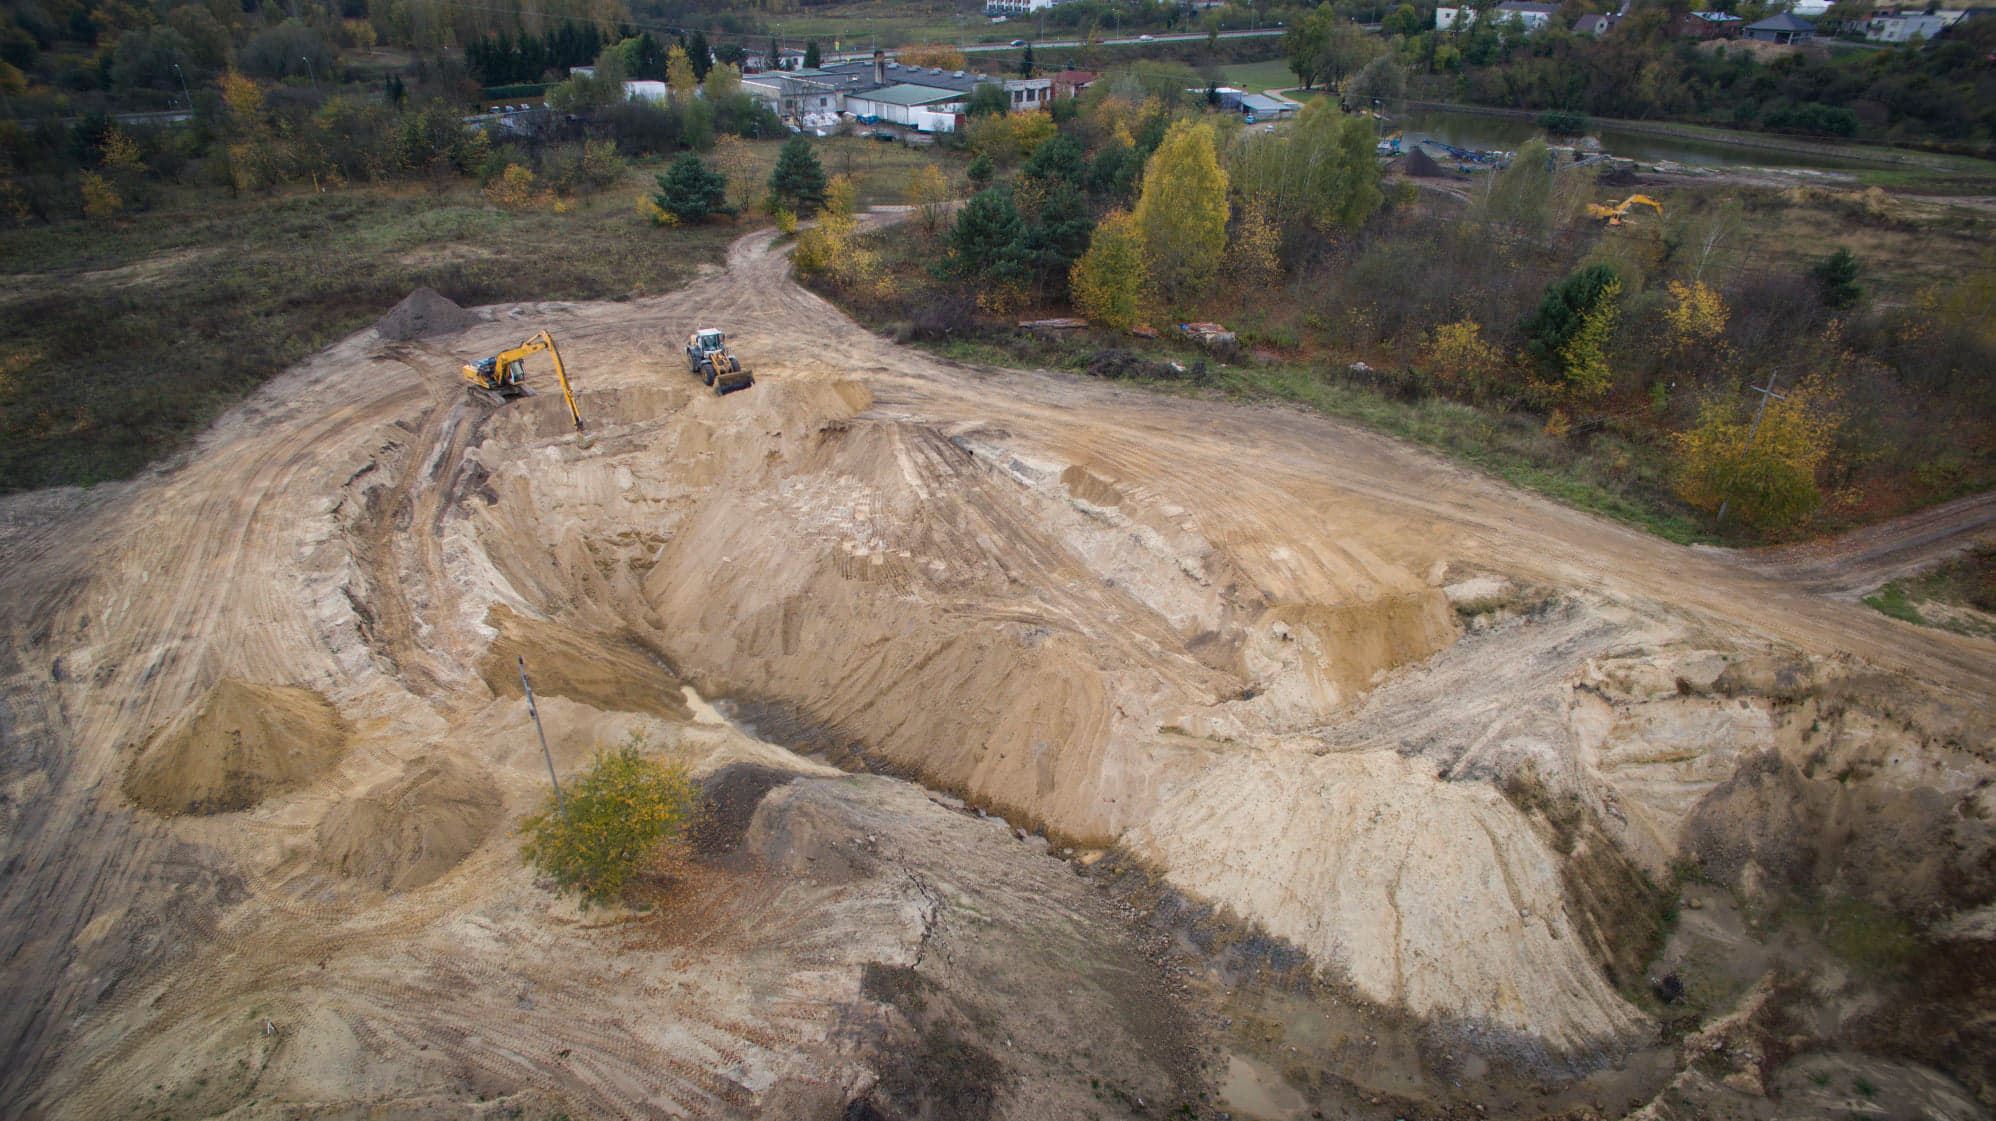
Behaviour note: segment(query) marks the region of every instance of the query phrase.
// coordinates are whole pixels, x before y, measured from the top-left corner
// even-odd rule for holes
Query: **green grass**
[[[430,286],[463,304],[550,299],[616,299],[658,294],[684,284],[701,264],[721,262],[727,243],[750,227],[723,223],[671,230],[654,229],[635,209],[665,161],[630,168],[623,181],[559,214],[550,207],[512,213],[489,206],[475,184],[363,186],[321,193],[302,189],[234,200],[215,191],[182,190],[117,223],[70,223],[0,232],[0,316],[11,328],[0,340],[0,492],[56,485],[86,485],[130,476],[179,448],[215,417],[291,364],[376,319],[416,287]],[[865,139],[831,138],[814,142],[829,174],[852,173],[861,203],[898,202],[909,172],[937,155]],[[753,144],[756,183],[765,180],[780,143]]]
[[[626,182],[562,215],[547,209],[511,214],[488,207],[472,183],[438,191],[406,185],[237,199],[191,191],[115,225],[73,223],[0,234],[0,316],[12,327],[0,346],[0,490],[99,482],[131,475],[182,446],[209,421],[288,365],[371,322],[415,287],[430,286],[466,305],[510,300],[611,298],[660,293],[682,282],[703,262],[718,261],[735,230],[724,226],[668,231],[651,229],[632,204],[649,179],[634,171]]]
[[[1255,62],[1230,64],[1221,68],[1224,83],[1250,92],[1262,92],[1269,89],[1281,89],[1301,84],[1283,59]]]
[[[1917,576],[1888,583],[1863,601],[1869,606],[1893,618],[1918,625],[1935,627],[1973,636],[1996,637],[1996,624],[1987,620],[1996,610],[1996,548],[1984,548],[1947,562]]]

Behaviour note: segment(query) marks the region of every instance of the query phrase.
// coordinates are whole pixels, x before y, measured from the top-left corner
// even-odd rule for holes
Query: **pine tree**
[[[688,41],[686,47],[696,81],[704,81],[713,64],[713,53],[704,31],[695,30]]]
[[[699,222],[711,214],[727,212],[725,193],[726,181],[724,176],[707,168],[697,156],[689,152],[679,157],[664,174],[657,177],[658,192],[653,199],[659,209],[671,214],[683,222]]]
[[[1211,124],[1182,120],[1171,125],[1145,171],[1142,191],[1133,217],[1144,241],[1145,253],[1160,296],[1181,306],[1197,299],[1213,277],[1226,247],[1228,177],[1219,165]]]
[[[987,154],[979,153],[966,168],[966,175],[973,187],[981,191],[989,185],[995,174],[995,166]]]
[[[998,285],[1021,283],[1028,278],[1025,242],[1026,229],[1009,191],[1001,187],[986,190],[973,197],[962,209],[948,239],[949,253],[943,268],[949,275],[980,278]]]
[[[1077,309],[1094,322],[1115,329],[1128,329],[1144,318],[1144,285],[1146,270],[1143,242],[1132,215],[1114,210],[1097,225],[1085,254],[1076,263],[1068,275],[1073,299]]]
[[[806,69],[817,69],[821,63],[820,49],[816,40],[811,40],[806,43],[803,65]]]
[[[1089,214],[1085,198],[1079,188],[1072,182],[1056,182],[1039,206],[1037,215],[1027,230],[1024,245],[1025,262],[1032,272],[1036,284],[1058,288],[1065,283],[1072,266],[1088,247],[1094,224]]]
[[[771,192],[778,204],[800,216],[808,217],[825,203],[826,178],[823,168],[807,140],[800,135],[787,141],[781,150],[769,181]]]
[[[1024,50],[1019,67],[1019,72],[1022,77],[1031,78],[1035,69],[1033,48],[1029,43]]]

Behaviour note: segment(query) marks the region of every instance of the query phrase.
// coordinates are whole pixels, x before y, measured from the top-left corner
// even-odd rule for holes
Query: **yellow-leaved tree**
[[[123,209],[123,201],[113,184],[103,176],[95,172],[85,171],[78,177],[84,215],[95,222],[116,217]]]
[[[1104,326],[1124,330],[1139,323],[1144,315],[1144,290],[1147,270],[1143,240],[1130,213],[1113,210],[1095,226],[1088,249],[1070,270],[1070,288],[1075,306],[1089,319]]]
[[[1264,196],[1258,195],[1246,201],[1237,219],[1225,263],[1228,276],[1237,290],[1244,295],[1276,284],[1281,278],[1281,230],[1274,218],[1272,203]]]
[[[1578,327],[1569,339],[1560,354],[1568,389],[1574,396],[1584,399],[1596,398],[1607,392],[1613,381],[1613,373],[1605,352],[1619,319],[1620,279],[1611,279],[1602,288],[1599,297],[1583,315]]]
[[[684,47],[675,44],[668,50],[666,83],[672,99],[675,103],[683,105],[690,104],[697,85],[697,80],[688,55]]]
[[[824,205],[815,224],[800,235],[792,258],[801,271],[826,275],[849,290],[862,291],[878,288],[884,281],[878,253],[864,247],[857,238],[856,185],[850,176],[839,175],[832,178],[826,185]]]
[[[899,48],[895,53],[896,60],[906,66],[952,70],[962,70],[968,67],[967,55],[959,48],[948,45],[916,45]]]
[[[937,166],[926,162],[908,180],[903,189],[903,201],[916,210],[917,227],[925,241],[933,243],[939,238],[948,218],[948,203],[951,191],[947,178]]]
[[[1701,281],[1695,281],[1689,285],[1673,280],[1667,287],[1673,302],[1663,311],[1671,333],[1672,349],[1679,352],[1714,343],[1723,333],[1729,320],[1729,311],[1719,293]]]
[[[1780,398],[1769,400],[1756,427],[1749,408],[1737,399],[1707,401],[1695,427],[1674,437],[1678,461],[1678,492],[1689,504],[1709,512],[1721,510],[1754,528],[1768,532],[1789,527],[1813,511],[1820,501],[1816,475],[1830,454],[1841,419],[1835,395],[1818,379],[1807,379]]]
[[[1480,324],[1471,318],[1434,327],[1423,349],[1423,355],[1430,372],[1443,380],[1473,387],[1494,375],[1501,365],[1501,356],[1497,348],[1483,338]]]
[[[699,811],[699,794],[683,767],[666,764],[649,757],[636,734],[616,751],[600,752],[580,779],[571,779],[563,800],[550,796],[540,812],[522,822],[523,856],[560,889],[578,893],[587,904],[617,903],[645,881],[667,879]]]
[[[1141,192],[1133,215],[1159,297],[1176,307],[1187,306],[1204,294],[1216,272],[1227,244],[1228,178],[1219,163],[1212,124],[1183,119],[1171,125],[1145,169]]]

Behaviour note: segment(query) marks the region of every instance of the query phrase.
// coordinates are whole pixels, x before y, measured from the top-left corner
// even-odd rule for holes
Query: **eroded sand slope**
[[[857,1099],[891,1118],[927,1107],[1020,1118],[1134,1111],[1217,1084],[1214,990],[1182,987],[1127,910],[1004,827],[887,778],[850,778],[721,725],[680,683],[731,702],[771,736],[953,793],[1076,847],[1118,844],[1174,887],[1294,946],[1343,994],[1412,1024],[1423,1049],[1389,1091],[1415,1100],[1500,1102],[1498,1076],[1556,1085],[1622,1068],[1640,1105],[1679,1062],[1643,998],[1673,871],[1689,860],[1744,901],[1833,888],[1958,926],[1963,953],[1987,946],[1992,881],[1987,706],[1991,644],[1903,625],[1508,490],[1387,441],[1306,416],[1142,396],[1079,380],[961,369],[878,341],[789,283],[765,236],[748,238],[723,272],[653,302],[496,308],[463,335],[392,342],[365,331],[272,383],[171,468],[127,485],[11,499],[0,527],[9,878],[0,894],[8,976],[6,1100],[37,1114],[81,1116],[394,1108],[478,1115],[486,1099],[605,1115],[828,1117]],[[531,883],[509,831],[545,782],[512,667],[528,659],[561,768],[633,732],[739,793],[736,832],[697,866],[686,905],[661,919],[621,924],[573,914]],[[220,815],[160,817],[122,796],[134,759],[226,682],[314,692],[336,710],[341,748]],[[546,327],[561,341],[597,441],[578,447],[553,396],[486,411],[458,391],[455,364]],[[728,328],[759,375],[754,390],[715,399],[684,372],[674,339],[709,321]],[[1796,1049],[1857,1034],[1870,1006],[1853,996]],[[1389,1076],[1347,1053],[1323,1064],[1346,1087]],[[1956,1042],[1986,1055],[1986,1024]]]

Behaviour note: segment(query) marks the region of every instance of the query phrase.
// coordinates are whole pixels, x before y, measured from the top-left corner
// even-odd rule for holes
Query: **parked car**
[[[1150,34],[1143,34],[1138,37],[1140,42],[1151,42],[1155,40],[1154,36]]]
[[[1024,47],[1027,42],[1023,39],[1015,39],[1011,41],[1010,46],[1015,47]]]

